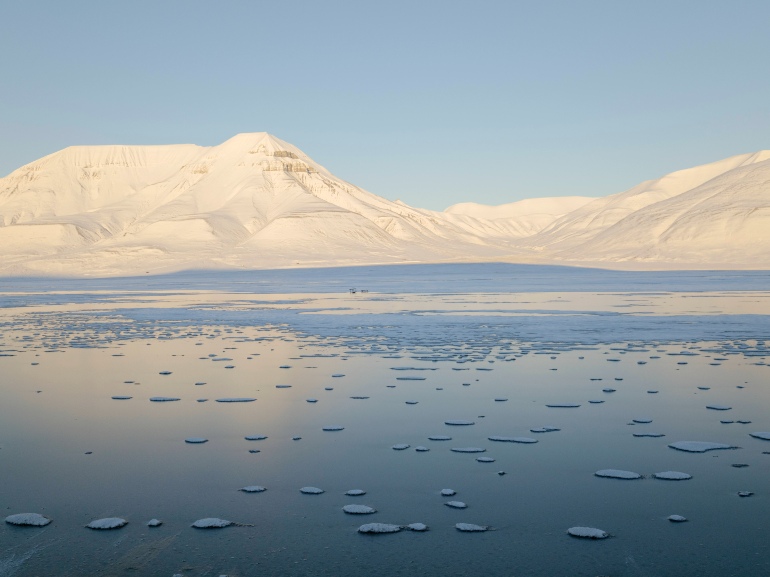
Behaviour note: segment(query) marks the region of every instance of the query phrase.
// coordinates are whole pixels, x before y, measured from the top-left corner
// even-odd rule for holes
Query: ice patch
[[[453,448],[449,449],[453,452],[462,453],[478,453],[485,452],[486,449],[478,447],[458,447],[457,448]]]
[[[325,491],[319,488],[310,486],[306,486],[308,487],[301,487],[300,492],[304,494],[309,494],[313,495],[320,494],[324,493]]]
[[[595,472],[595,476],[606,478],[611,478],[628,480],[639,479],[643,477],[640,474],[630,471],[611,469],[603,469]]]
[[[322,427],[322,430],[331,432],[334,431],[339,431],[344,430],[345,426],[336,425],[332,425],[330,426],[326,426]]]
[[[305,402],[310,403],[316,403],[317,401],[317,399],[313,398],[309,398],[305,400],[307,401]]]
[[[486,457],[480,457],[475,459],[477,460],[475,461],[482,463],[490,463],[495,462],[495,459],[494,458]]]
[[[40,514],[36,513],[20,513],[8,516],[5,518],[5,522],[12,525],[42,527],[51,523],[51,519]]]
[[[156,518],[152,519],[146,523],[146,527],[147,526],[152,528],[161,526],[163,522]]]
[[[459,501],[449,501],[444,503],[444,505],[449,507],[452,508],[459,509],[463,509],[467,508],[467,504],[463,502]]]
[[[444,496],[452,496],[456,494],[456,491],[455,491],[451,489],[442,489],[441,491],[441,495]]]
[[[610,536],[604,531],[600,529],[588,527],[579,527],[572,527],[567,530],[567,533],[571,536],[579,538],[596,539],[604,539]]]
[[[572,403],[554,403],[550,404],[546,404],[546,407],[551,408],[577,408],[581,406],[580,404]]]
[[[169,397],[151,397],[149,400],[152,402],[168,402],[179,401],[180,399],[181,398]]]
[[[496,436],[492,436],[487,439],[491,441],[502,442],[507,442],[527,444],[537,443],[538,441],[535,439],[527,437],[514,437]]]
[[[114,518],[104,518],[92,521],[85,527],[96,530],[107,530],[120,528],[126,525],[128,521],[122,518],[112,517]]]
[[[255,485],[253,486],[246,486],[239,489],[239,491],[245,492],[248,493],[257,493],[266,491],[266,487],[260,486]]]
[[[200,437],[191,437],[185,439],[185,443],[194,444],[202,444],[208,442],[208,439]]]
[[[738,448],[727,444],[710,442],[688,441],[680,441],[668,445],[669,447],[680,451],[701,453],[712,450],[733,449]]]
[[[191,526],[195,528],[205,529],[222,528],[233,525],[235,524],[231,521],[218,518],[201,518],[203,519],[196,520]]]
[[[246,440],[251,441],[255,441],[264,440],[268,438],[267,436],[261,435],[257,435],[253,436],[247,436],[243,438]]]
[[[216,399],[216,402],[223,403],[238,403],[253,402],[257,400],[256,398],[245,398],[234,397],[230,398],[224,398]]]
[[[405,526],[405,529],[418,532],[423,532],[428,530],[429,528],[426,524],[420,523],[412,523]]]
[[[656,438],[665,436],[665,434],[659,433],[633,433],[634,438],[635,437],[647,437]]]
[[[420,452],[428,452],[430,449],[424,446],[417,446],[416,448],[415,446],[415,451]]]
[[[133,398],[132,396],[112,396],[111,399],[116,400],[129,400]]]
[[[688,480],[692,478],[692,476],[686,473],[675,471],[663,471],[665,472],[655,473],[654,472],[653,477],[657,479],[668,480]]]
[[[653,419],[649,418],[636,418],[631,420],[635,423],[642,424],[648,424],[653,422]]]
[[[428,440],[435,441],[447,441],[452,440],[452,437],[448,436],[440,435],[433,435],[435,436],[430,436],[429,435]]]
[[[345,492],[345,495],[350,496],[362,496],[366,494],[366,491],[358,489],[352,489],[354,490],[349,490]]]
[[[398,525],[389,524],[381,523],[371,523],[362,525],[358,528],[358,532],[366,534],[374,534],[393,533],[398,532],[402,530],[402,526]]]
[[[679,515],[674,514],[676,515],[670,515],[667,519],[672,522],[676,523],[680,523],[688,521],[686,517]]]
[[[350,514],[371,514],[376,512],[376,509],[365,505],[355,504],[350,504],[342,507],[344,512]]]
[[[530,429],[530,432],[535,433],[539,433],[556,432],[561,430],[562,429],[556,427],[550,426],[542,426],[544,427]]]
[[[404,450],[409,448],[411,446],[408,444],[396,444],[392,446],[392,449],[397,450]]]
[[[456,529],[462,532],[484,532],[490,529],[488,526],[483,526],[474,524],[466,523],[457,523],[455,526]]]
[[[720,411],[724,411],[731,410],[732,407],[724,405],[707,405],[706,408],[708,409]]]
[[[446,425],[455,426],[468,426],[473,425],[476,423],[474,421],[458,420],[449,420],[444,422]]]

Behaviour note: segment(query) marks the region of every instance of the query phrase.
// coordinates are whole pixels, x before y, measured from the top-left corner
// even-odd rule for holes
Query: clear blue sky
[[[299,147],[338,176],[379,195],[438,210],[462,200],[498,204],[529,197],[571,195],[605,196],[671,171],[770,146],[770,0],[562,1],[268,1],[28,1],[0,3],[0,175],[68,145],[192,143],[213,146],[240,132],[267,131]]]

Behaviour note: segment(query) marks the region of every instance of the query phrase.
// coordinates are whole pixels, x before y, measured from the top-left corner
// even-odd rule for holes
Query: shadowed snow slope
[[[22,167],[0,181],[0,274],[117,275],[199,268],[261,268],[414,262],[480,261],[549,262],[634,266],[761,268],[770,268],[770,208],[769,204],[770,152],[744,155],[676,173],[640,185],[624,193],[596,200],[580,197],[534,199],[491,208],[466,202],[441,212],[412,208],[400,202],[391,202],[338,179],[297,148],[266,133],[240,134],[217,146],[73,146]]]

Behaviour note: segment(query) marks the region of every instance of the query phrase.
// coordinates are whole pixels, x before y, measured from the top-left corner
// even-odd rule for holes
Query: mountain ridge
[[[20,167],[0,181],[0,275],[39,274],[99,275],[139,274],[199,268],[263,268],[416,262],[449,262],[498,261],[616,267],[706,268],[718,264],[732,268],[770,268],[770,150],[739,155],[644,182],[624,192],[602,198],[572,197],[528,200],[492,207],[466,202],[438,212],[386,200],[337,177],[293,145],[264,132],[238,134],[216,146],[180,145],[131,145],[71,146]]]

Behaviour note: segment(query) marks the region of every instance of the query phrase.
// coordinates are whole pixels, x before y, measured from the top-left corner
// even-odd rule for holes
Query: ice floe
[[[231,521],[218,518],[203,518],[195,521],[191,526],[195,528],[204,529],[224,528],[235,524]]]
[[[444,505],[450,507],[450,508],[463,509],[467,508],[467,504],[463,502],[459,501],[447,501],[449,502],[444,502]]]
[[[653,422],[652,418],[643,417],[645,418],[636,418],[632,419],[632,422],[639,424],[648,424]]]
[[[430,451],[430,449],[424,446],[417,446],[416,448],[415,446],[415,451],[420,452],[426,452]]]
[[[526,444],[532,444],[538,442],[536,439],[528,437],[515,437],[495,436],[491,436],[487,439],[491,441],[502,442],[508,442]]]
[[[255,441],[264,440],[268,438],[267,436],[263,435],[254,435],[252,436],[245,436],[244,439],[250,441]]]
[[[456,494],[456,491],[451,489],[442,489],[441,491],[441,495],[444,496],[452,496]]]
[[[455,447],[450,449],[452,452],[463,453],[478,453],[485,452],[486,449],[478,447]]]
[[[253,402],[257,400],[256,398],[236,397],[229,397],[223,398],[216,399],[216,402],[223,403],[238,403]]]
[[[449,420],[445,421],[446,426],[447,425],[454,426],[468,426],[473,425],[476,423],[474,421],[462,420]]]
[[[594,539],[604,539],[610,536],[608,533],[600,529],[588,527],[576,526],[568,529],[567,533],[571,536],[579,538]]]
[[[643,433],[633,433],[634,438],[635,437],[646,437],[657,438],[665,436],[665,434],[659,433],[653,433],[645,432]]]
[[[342,507],[342,509],[345,513],[352,514],[371,514],[376,512],[376,509],[365,505],[355,504],[350,504]]]
[[[582,405],[574,403],[573,403],[549,403],[551,404],[546,404],[546,407],[551,408],[578,408]]]
[[[168,402],[179,401],[180,399],[181,398],[171,397],[163,397],[160,396],[156,397],[151,397],[149,400],[152,402]]]
[[[725,405],[707,405],[706,408],[708,409],[720,411],[725,411],[730,410],[733,408],[732,407]]]
[[[362,496],[366,494],[366,491],[359,489],[353,489],[345,492],[345,495],[350,496]]]
[[[750,491],[740,491],[736,494],[740,497],[749,497],[753,495],[754,495],[754,493]]]
[[[362,525],[358,528],[358,532],[366,534],[376,534],[393,533],[401,531],[403,527],[399,525],[380,523],[371,523]]]
[[[770,441],[770,432],[752,432],[754,433],[749,433],[750,436],[758,439]]]
[[[462,532],[484,532],[489,530],[489,526],[485,526],[467,523],[457,523],[455,526],[456,529]]]
[[[325,491],[319,488],[310,486],[300,488],[300,492],[304,494],[310,494],[314,495],[324,493]]]
[[[254,485],[252,486],[246,486],[239,489],[239,491],[240,491],[248,493],[257,493],[266,491],[266,488],[263,486]]]
[[[407,525],[404,528],[411,531],[422,532],[427,531],[429,528],[426,524],[422,523],[411,523]]]
[[[641,474],[630,471],[621,470],[613,469],[604,469],[595,472],[594,475],[599,477],[621,479],[628,480],[639,479],[643,478]]]
[[[542,426],[544,427],[534,428],[530,429],[530,432],[535,433],[539,433],[556,432],[561,430],[562,429],[556,427],[550,426]]]
[[[392,449],[397,450],[404,450],[409,448],[411,446],[408,444],[403,443],[401,444],[396,444],[392,446]]]
[[[495,459],[490,457],[479,457],[475,459],[477,462],[486,463],[490,463],[495,462]]]
[[[98,530],[107,530],[120,528],[126,525],[128,521],[122,518],[114,517],[109,517],[91,521],[86,527],[91,529]]]
[[[162,521],[156,518],[152,519],[146,523],[146,526],[153,528],[161,526],[163,523]]]
[[[8,516],[5,518],[5,522],[12,525],[42,527],[51,523],[51,519],[38,513],[21,513]]]
[[[671,448],[682,451],[689,452],[701,453],[712,450],[733,449],[738,448],[731,445],[713,442],[691,441],[680,441],[667,445]]]
[[[443,435],[433,435],[435,436],[430,436],[429,435],[428,440],[435,441],[447,441],[452,440],[452,437]]]
[[[689,520],[685,517],[680,515],[673,514],[666,518],[671,522],[677,523],[681,523]]]
[[[316,403],[317,401],[317,399],[313,398],[309,398],[305,400],[307,401],[305,402],[310,403]]]
[[[208,439],[200,437],[190,437],[185,439],[185,443],[194,444],[202,444],[208,442]]]
[[[129,400],[133,398],[132,396],[112,396],[111,399],[116,400]]]
[[[331,432],[336,431],[340,431],[344,430],[345,427],[340,425],[331,425],[327,426],[323,426],[322,429],[324,431]]]
[[[693,477],[689,474],[685,473],[676,471],[665,471],[661,472],[652,474],[654,478],[664,480],[677,480],[675,481],[684,480],[688,480]]]

